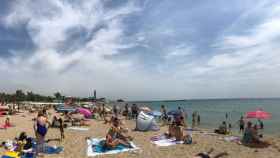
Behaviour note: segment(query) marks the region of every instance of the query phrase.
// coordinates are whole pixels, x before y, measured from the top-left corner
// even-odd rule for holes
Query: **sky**
[[[0,91],[12,93],[17,89],[51,95],[57,91],[68,96],[79,96],[86,97],[93,94],[93,90],[97,89],[97,95],[111,99],[142,100],[214,98],[280,97],[280,0],[236,0],[232,1],[216,0],[94,0],[1,0],[0,9]]]

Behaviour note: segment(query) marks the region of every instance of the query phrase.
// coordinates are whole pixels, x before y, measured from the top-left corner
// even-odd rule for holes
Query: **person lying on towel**
[[[109,148],[114,148],[118,145],[123,145],[130,148],[132,147],[130,143],[128,142],[132,140],[132,137],[128,136],[126,136],[124,130],[120,125],[120,121],[119,119],[115,117],[112,121],[112,125],[109,130],[106,136],[106,141],[104,145]]]
[[[219,153],[216,155],[210,154],[215,150],[212,148],[207,152],[203,152],[199,153],[192,158],[218,158],[226,156],[228,156],[228,153],[227,152],[223,152]]]

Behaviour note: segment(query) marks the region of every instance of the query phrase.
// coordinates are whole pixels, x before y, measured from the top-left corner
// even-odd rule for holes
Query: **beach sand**
[[[233,142],[229,142],[219,139],[221,136],[206,135],[198,132],[193,132],[193,140],[198,143],[190,145],[178,145],[167,147],[157,147],[150,142],[151,137],[165,132],[167,128],[162,126],[160,131],[152,132],[139,132],[131,130],[128,133],[134,137],[134,143],[141,149],[135,152],[129,152],[112,155],[100,156],[107,158],[190,158],[194,155],[200,152],[207,151],[211,148],[215,148],[214,154],[221,152],[226,152],[229,154],[228,158],[275,158],[279,157],[280,151],[276,148],[272,146],[262,149],[250,148]],[[85,138],[90,137],[100,138],[104,137],[109,125],[103,124],[103,121],[91,120],[90,123],[90,131],[74,131],[65,129],[65,133],[66,139],[62,142],[51,141],[49,144],[65,147],[63,153],[56,155],[44,155],[44,157],[51,158],[53,157],[58,158],[80,158],[87,157],[86,152],[87,146]],[[12,139],[19,135],[19,132],[26,131],[29,136],[34,136],[32,119],[37,115],[26,112],[16,115],[10,116],[11,122],[17,126],[6,130],[0,130],[0,141],[4,141],[8,139]],[[59,138],[60,134],[58,129],[50,128],[47,135],[47,139],[52,139]],[[266,136],[265,138],[280,147],[280,136]],[[135,129],[135,121],[125,121],[126,128]],[[0,123],[4,123],[5,117],[0,117]],[[3,149],[0,149],[1,153],[3,153]]]

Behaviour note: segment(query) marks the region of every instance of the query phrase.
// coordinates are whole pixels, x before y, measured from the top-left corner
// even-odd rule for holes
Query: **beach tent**
[[[138,116],[136,122],[136,130],[143,131],[148,131],[150,130],[155,131],[159,130],[159,126],[157,125],[154,117],[150,115],[148,115],[141,111]]]

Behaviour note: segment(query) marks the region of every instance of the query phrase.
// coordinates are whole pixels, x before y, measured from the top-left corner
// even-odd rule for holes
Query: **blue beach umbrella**
[[[167,115],[177,116],[181,115],[181,112],[177,110],[172,110],[168,112]]]
[[[157,117],[159,117],[163,114],[161,112],[157,111],[151,111],[153,112],[149,112],[148,115],[151,115]]]

